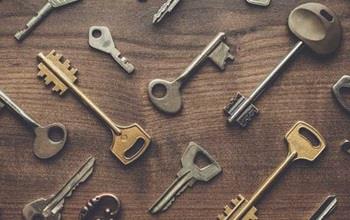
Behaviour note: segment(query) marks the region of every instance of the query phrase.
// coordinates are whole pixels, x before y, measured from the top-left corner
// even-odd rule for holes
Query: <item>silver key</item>
[[[154,24],[158,23],[164,18],[166,14],[171,13],[173,9],[177,6],[180,1],[181,0],[167,0],[161,7],[158,11],[154,16],[153,18],[153,22]]]
[[[173,81],[170,82],[165,80],[160,79],[156,79],[150,82],[148,88],[148,93],[151,101],[158,109],[167,113],[176,113],[181,110],[182,104],[182,99],[180,91],[185,82],[193,75],[195,69],[201,64],[209,58],[222,70],[226,69],[225,68],[227,58],[228,59],[234,60],[234,56],[230,52],[230,48],[224,41],[226,37],[225,33],[220,32],[209,44],[202,52],[199,56],[194,59],[193,61],[179,77]],[[161,96],[157,95],[157,88],[161,88],[165,91]]]
[[[272,0],[245,0],[249,3],[255,5],[262,6],[266,7],[270,5],[271,1]]]
[[[63,148],[66,142],[67,138],[67,133],[66,129],[64,125],[60,123],[54,123],[47,126],[43,126],[41,125],[29,116],[18,106],[3,92],[0,89],[0,109],[6,106],[19,116],[35,133],[35,138],[33,146],[33,151],[34,155],[41,159],[48,159],[54,156],[60,152]],[[54,131],[60,134],[60,137],[56,139],[52,139],[49,134]]]
[[[127,58],[121,56],[121,52],[116,48],[111,35],[110,31],[107,27],[101,26],[92,26],[91,28],[90,26],[89,37],[89,44],[91,47],[106,53],[110,54],[113,58],[126,72],[130,74],[131,73],[135,70],[134,66],[129,62]]]
[[[159,212],[166,211],[172,204],[175,200],[186,188],[191,187],[198,181],[208,182],[223,171],[220,166],[209,153],[200,146],[193,142],[190,142],[189,146],[184,153],[181,160],[182,164],[182,169],[178,172],[176,180],[169,187],[154,204],[150,209],[150,213],[155,214]],[[206,157],[212,163],[200,169],[195,163],[195,159],[198,154],[201,154]]]
[[[66,197],[70,197],[75,188],[81,183],[85,182],[86,179],[92,174],[95,161],[96,158],[90,157],[74,176],[64,185],[62,189],[60,189],[57,193],[46,198],[41,198],[34,201],[26,205],[23,210],[23,216],[25,220],[43,219],[48,220],[60,220],[62,215],[61,214],[62,208],[63,210],[64,200]]]
[[[337,199],[335,195],[330,195],[332,196],[328,196],[326,200],[324,201],[320,207],[314,214],[310,219],[311,220],[322,220],[324,219],[331,214],[332,210],[333,212],[336,207],[337,201]]]
[[[25,28],[24,29],[19,31],[15,34],[15,38],[19,41],[23,40],[41,21],[44,18],[54,9],[59,7],[73,3],[78,1],[80,0],[48,0],[48,1],[40,11],[38,12],[36,16],[32,17],[32,19],[27,23]]]

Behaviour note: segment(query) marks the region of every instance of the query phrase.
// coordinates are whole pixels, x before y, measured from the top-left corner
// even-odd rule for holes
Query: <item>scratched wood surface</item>
[[[335,213],[329,219],[349,219],[350,211],[350,156],[342,152],[339,147],[340,140],[350,137],[349,127],[350,116],[340,108],[332,96],[330,87],[344,74],[348,74],[350,67],[349,53],[350,5],[349,0],[319,0],[337,12],[341,20],[344,31],[342,46],[337,53],[329,57],[321,58],[306,49],[295,59],[267,92],[256,103],[262,113],[245,129],[228,126],[221,110],[237,90],[247,96],[292,47],[297,40],[287,29],[286,20],[290,11],[299,4],[308,1],[290,0],[273,0],[269,9],[252,7],[241,0],[217,0],[183,1],[172,14],[156,27],[150,21],[164,0],[139,1],[135,0],[86,0],[54,12],[22,43],[17,43],[13,36],[45,2],[44,0],[1,0],[0,8],[0,88],[6,93],[29,114],[43,124],[59,121],[69,129],[69,139],[63,151],[56,157],[47,161],[38,160],[32,153],[33,134],[15,115],[5,108],[0,114],[0,220],[21,219],[21,211],[25,204],[33,200],[53,193],[67,181],[75,170],[91,155],[96,157],[97,163],[92,177],[75,191],[72,197],[66,200],[63,215],[63,219],[77,219],[80,208],[92,197],[103,192],[115,193],[122,201],[121,219],[214,219],[228,202],[238,194],[242,194],[249,198],[259,185],[286,156],[287,149],[283,139],[284,135],[297,120],[303,120],[315,126],[327,139],[329,149],[313,164],[298,162],[291,166],[257,205],[259,218],[268,220],[307,219],[328,194],[336,194],[339,199],[339,205]],[[79,71],[79,87],[119,124],[138,123],[152,135],[153,143],[143,157],[131,166],[125,168],[109,151],[111,136],[109,130],[73,95],[69,92],[63,97],[54,94],[36,77],[37,63],[36,55],[40,52],[48,53],[52,48],[64,54]],[[194,57],[198,55],[210,40],[220,31],[227,32],[228,40],[237,61],[228,65],[226,71],[221,73],[209,62],[203,65],[183,90],[183,110],[175,116],[166,116],[155,109],[148,100],[147,85],[154,78],[172,79],[182,72]],[[195,141],[207,149],[220,162],[224,172],[208,184],[198,184],[181,195],[168,211],[153,217],[146,211],[173,180],[180,167],[180,157],[190,141]],[[88,47],[88,28],[93,25],[104,25],[109,27],[119,49],[138,68],[134,75],[128,77],[109,56]]]

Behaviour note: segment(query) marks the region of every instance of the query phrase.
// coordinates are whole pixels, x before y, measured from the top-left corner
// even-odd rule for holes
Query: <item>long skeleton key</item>
[[[202,52],[186,69],[178,78],[171,82],[164,80],[160,79],[156,79],[150,82],[148,88],[148,92],[151,102],[159,109],[167,113],[176,113],[181,110],[182,105],[181,88],[188,79],[194,74],[194,70],[201,64],[209,58],[222,70],[226,69],[225,68],[227,58],[228,59],[234,60],[233,54],[230,54],[230,49],[228,45],[224,41],[226,37],[225,33],[220,32],[209,44]],[[165,94],[161,97],[157,96],[156,92],[157,88],[162,88],[165,90]]]
[[[266,7],[270,5],[271,1],[272,0],[245,0],[249,3],[255,5],[262,6]]]
[[[161,7],[158,11],[154,16],[153,18],[153,22],[154,24],[158,23],[164,18],[166,14],[171,13],[176,6],[177,6],[180,1],[181,0],[167,0]]]
[[[99,117],[112,131],[113,139],[111,149],[112,152],[125,166],[133,162],[141,156],[147,149],[151,141],[150,137],[139,125],[135,123],[128,126],[120,126],[115,123],[86,96],[83,93],[74,83],[77,79],[75,75],[77,71],[77,69],[71,67],[69,59],[64,61],[62,55],[58,54],[54,51],[50,51],[52,52],[46,56],[39,52],[38,58],[42,61],[38,66],[39,70],[38,76],[43,77],[47,86],[51,83],[54,85],[52,90],[58,92],[62,95],[69,87],[86,106],[92,109]],[[136,153],[131,153],[136,151]]]
[[[67,133],[66,129],[64,125],[60,123],[54,123],[47,126],[42,126],[28,115],[8,97],[5,93],[0,90],[0,109],[6,106],[14,112],[34,131],[35,135],[35,139],[33,145],[33,151],[34,155],[41,159],[47,159],[52,157],[59,153],[63,148],[66,142],[67,137]],[[56,132],[61,136],[56,139],[52,138],[50,134]]]
[[[116,48],[112,37],[110,32],[108,28],[103,26],[91,26],[89,32],[89,44],[91,47],[106,53],[110,54],[113,58],[126,72],[130,74],[131,73],[135,70],[134,66],[129,62],[127,58],[121,56],[121,52]]]
[[[43,19],[54,9],[79,1],[80,0],[48,0],[48,1],[44,6],[37,14],[37,15],[32,18],[26,25],[26,27],[22,30],[18,31],[15,35],[15,38],[19,41],[23,40],[41,21]]]
[[[306,45],[317,54],[323,55],[332,53],[339,47],[341,40],[342,32],[340,23],[336,15],[332,10],[321,4],[317,3],[307,3],[299,6],[293,10],[289,16],[288,24],[290,29],[300,40],[286,57],[282,61],[252,93],[248,99],[239,93],[238,92],[224,110],[228,117],[228,123],[236,123],[245,128],[248,124],[259,111],[257,107],[253,104],[257,99],[278,76],[282,73],[282,69],[297,53],[299,51]]]
[[[182,164],[182,169],[178,173],[176,179],[153,205],[149,210],[153,215],[159,212],[166,211],[170,207],[175,200],[186,188],[191,187],[198,181],[208,182],[209,181],[219,174],[222,170],[220,166],[209,153],[200,146],[193,142],[190,142],[189,146],[184,153],[181,160]],[[202,154],[203,156],[207,157],[211,164],[208,165],[200,169],[195,163],[195,159],[198,154]]]
[[[90,157],[87,161],[57,193],[46,198],[41,198],[34,201],[26,205],[23,210],[23,217],[27,220],[45,219],[46,220],[61,220],[61,212],[63,208],[65,198],[70,197],[72,193],[79,184],[85,182],[90,175],[92,174],[95,161],[95,158]]]
[[[322,220],[324,219],[332,213],[336,207],[337,201],[337,199],[335,195],[331,195],[327,197],[327,198],[322,204],[319,208],[312,216],[310,219],[311,220]]]
[[[312,162],[323,152],[326,147],[326,144],[324,139],[318,131],[310,125],[304,122],[299,121],[292,127],[290,131],[286,134],[285,139],[288,144],[289,152],[287,157],[281,164],[272,174],[261,186],[252,197],[249,201],[245,199],[240,195],[237,200],[232,200],[230,205],[224,207],[224,213],[219,215],[216,219],[221,220],[257,220],[255,213],[257,211],[254,205],[283,171],[285,171],[288,166],[295,161],[300,160],[304,160]],[[313,141],[311,143],[311,136]]]

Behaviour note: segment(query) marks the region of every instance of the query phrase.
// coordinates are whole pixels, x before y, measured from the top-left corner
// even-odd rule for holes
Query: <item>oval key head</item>
[[[115,47],[114,41],[108,28],[103,26],[91,26],[89,32],[89,45],[94,48],[102,51],[106,53],[111,53],[112,49],[116,48]]]
[[[48,217],[43,216],[43,211],[50,201],[51,197],[48,199],[41,198],[31,202],[24,207],[22,211],[22,214],[25,220],[60,220],[61,218],[61,214],[59,211],[54,214],[55,213],[50,213],[53,215],[47,216]]]
[[[348,103],[343,95],[344,88],[345,89],[349,89],[350,87],[350,76],[346,75],[344,75],[332,88],[333,93],[337,100],[346,111],[350,112],[350,104]]]
[[[164,112],[172,114],[176,113],[181,110],[182,104],[182,99],[180,91],[181,84],[177,81],[171,82],[164,80],[158,79],[154,79],[156,80],[151,81],[148,87],[148,92],[151,102],[159,109]]]
[[[34,142],[33,151],[36,156],[41,159],[48,159],[54,156],[60,152],[63,148],[66,142],[67,138],[67,133],[66,129],[64,125],[59,123],[55,123],[49,125],[45,127],[38,127],[34,129],[35,134],[36,136]]]
[[[332,10],[325,6],[321,4],[317,3],[307,3],[299,6],[292,11],[289,16],[288,23],[290,30],[302,41],[315,52],[319,54],[328,54],[334,52],[339,46],[341,42],[342,34],[342,29],[339,20],[336,15]]]
[[[302,160],[313,161],[326,149],[326,144],[325,140],[319,132],[315,128],[303,121],[300,121],[295,124],[285,136],[285,140],[287,141],[289,149],[289,154],[296,152],[297,154],[294,160]]]

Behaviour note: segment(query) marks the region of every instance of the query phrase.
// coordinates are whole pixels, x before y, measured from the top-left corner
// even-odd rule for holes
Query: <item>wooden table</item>
[[[228,126],[221,110],[237,90],[248,96],[298,40],[287,29],[286,22],[289,12],[298,5],[308,1],[288,0],[274,0],[269,8],[252,7],[241,0],[211,0],[183,1],[170,16],[158,25],[152,25],[152,17],[164,0],[141,1],[133,0],[86,0],[54,12],[21,44],[12,37],[43,4],[45,0],[1,0],[0,5],[0,87],[6,93],[29,114],[43,124],[59,121],[69,129],[69,139],[63,151],[56,157],[47,161],[38,160],[32,153],[32,143],[34,136],[15,115],[3,108],[0,118],[0,220],[20,220],[23,206],[34,199],[51,194],[65,183],[91,154],[98,160],[92,177],[75,191],[72,197],[66,200],[63,215],[63,219],[77,219],[80,208],[92,197],[103,192],[115,193],[122,201],[121,219],[214,219],[228,202],[238,194],[242,194],[249,198],[259,185],[286,156],[287,148],[283,136],[296,121],[303,120],[315,126],[324,136],[329,144],[326,152],[313,164],[297,162],[283,175],[257,205],[259,219],[279,220],[288,219],[298,220],[307,219],[328,194],[338,195],[339,203],[336,211],[329,219],[349,220],[350,210],[349,170],[350,156],[340,150],[340,141],[350,137],[349,127],[350,117],[337,103],[331,93],[331,87],[343,74],[349,74],[350,62],[349,58],[350,48],[348,44],[350,23],[349,11],[350,3],[346,0],[318,0],[330,7],[340,16],[344,30],[342,46],[337,53],[329,57],[320,58],[307,49],[298,56],[256,104],[262,112],[246,129]],[[111,133],[74,95],[68,92],[63,98],[53,93],[36,77],[37,65],[36,55],[40,52],[48,53],[53,49],[64,54],[80,72],[78,86],[110,116],[121,124],[139,123],[153,136],[153,143],[143,157],[131,166],[125,167],[110,153]],[[236,57],[236,61],[228,65],[226,71],[220,73],[216,67],[209,62],[202,66],[183,90],[183,111],[175,116],[167,116],[156,110],[148,100],[147,85],[154,78],[172,79],[182,72],[216,34],[221,31],[227,32],[227,41]],[[146,211],[173,180],[180,167],[180,157],[190,141],[198,142],[217,159],[223,168],[223,173],[208,184],[198,184],[181,195],[168,211],[153,217]],[[94,25],[104,25],[109,27],[119,49],[138,68],[134,75],[129,76],[107,55],[88,47],[88,28]]]

